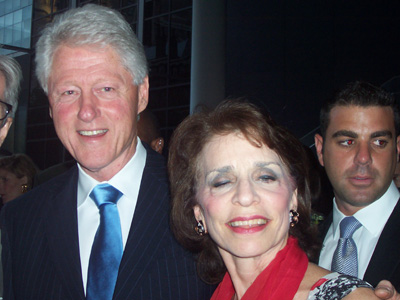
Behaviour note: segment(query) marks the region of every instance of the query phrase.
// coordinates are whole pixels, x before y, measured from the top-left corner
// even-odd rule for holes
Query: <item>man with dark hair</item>
[[[323,224],[323,246],[320,256],[319,265],[325,268],[359,277],[375,286],[383,279],[390,280],[398,291],[400,287],[400,212],[399,192],[392,180],[398,159],[399,146],[399,111],[392,96],[381,89],[365,82],[353,82],[324,105],[320,113],[321,135],[315,135],[315,144],[319,161],[326,171],[334,190],[333,212]]]

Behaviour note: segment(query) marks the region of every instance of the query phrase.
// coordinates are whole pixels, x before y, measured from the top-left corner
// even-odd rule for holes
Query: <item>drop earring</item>
[[[199,220],[195,228],[196,233],[200,236],[202,236],[206,234],[206,231],[202,220]]]
[[[297,211],[292,209],[291,211],[290,209],[290,225],[292,228],[298,223],[299,219],[299,213]]]

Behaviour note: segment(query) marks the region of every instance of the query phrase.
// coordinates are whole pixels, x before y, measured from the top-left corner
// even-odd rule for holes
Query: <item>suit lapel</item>
[[[133,291],[141,286],[142,277],[148,273],[149,265],[153,259],[154,254],[158,251],[158,245],[169,228],[168,218],[169,202],[168,187],[165,174],[166,170],[162,160],[157,154],[147,151],[147,156],[145,168],[143,174],[136,207],[120,267],[118,278],[114,295],[114,299],[123,299],[132,294]],[[158,176],[157,173],[164,173]]]
[[[82,280],[78,240],[77,217],[77,189],[78,173],[77,166],[68,171],[58,180],[58,184],[53,186],[49,193],[53,194],[49,197],[47,217],[49,215],[46,225],[46,235],[49,242],[51,259],[54,263],[55,267],[64,287],[65,292],[70,294],[70,299],[85,299]]]
[[[400,264],[400,199],[396,205],[383,230],[377,244],[366,271],[363,279],[375,286],[380,280],[385,279],[392,281],[396,288],[399,289],[400,279],[399,262]]]

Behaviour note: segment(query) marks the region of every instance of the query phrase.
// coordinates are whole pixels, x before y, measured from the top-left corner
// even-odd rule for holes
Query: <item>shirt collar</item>
[[[137,138],[138,142],[137,143],[135,154],[133,156],[123,168],[108,181],[103,181],[109,183],[120,191],[126,196],[131,197],[132,191],[133,191],[132,186],[140,186],[141,176],[143,172],[146,160],[147,153],[138,136]],[[79,174],[78,185],[78,193],[77,197],[78,203],[78,207],[83,204],[83,203],[88,197],[93,188],[100,183],[101,183],[90,176],[84,171],[78,163]],[[140,176],[136,176],[133,179],[131,174],[140,174]]]
[[[363,227],[369,231],[371,235],[378,236],[381,232],[392,212],[400,196],[399,190],[398,190],[393,181],[392,181],[387,191],[380,198],[369,205],[361,209],[354,214],[354,217],[361,223]],[[338,208],[334,198],[333,205],[333,236],[339,235],[339,225],[341,221],[345,216]],[[373,218],[370,217],[377,216]]]

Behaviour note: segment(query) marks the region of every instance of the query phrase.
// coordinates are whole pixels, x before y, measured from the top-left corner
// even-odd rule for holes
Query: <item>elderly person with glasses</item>
[[[12,124],[15,112],[17,108],[18,102],[18,96],[20,88],[20,83],[22,76],[21,68],[17,62],[13,58],[4,55],[0,55],[0,146],[1,146]]]

